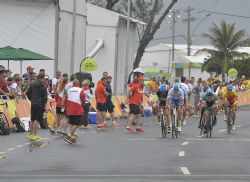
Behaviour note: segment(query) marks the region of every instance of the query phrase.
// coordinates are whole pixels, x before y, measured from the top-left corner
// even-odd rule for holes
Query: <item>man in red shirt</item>
[[[144,129],[141,127],[140,126],[141,108],[141,105],[143,97],[143,89],[144,79],[143,77],[139,77],[138,79],[138,83],[135,83],[130,86],[129,91],[129,103],[130,115],[128,119],[128,125],[126,129],[126,131],[131,132],[134,130],[131,128],[132,122],[135,118],[136,124],[136,131],[144,132]]]
[[[98,83],[97,88],[96,86],[95,95],[96,99],[97,117],[98,122],[97,129],[105,129],[106,127],[104,122],[106,117],[105,118],[106,108],[106,98],[108,94],[106,90],[106,82],[107,80],[104,76]]]

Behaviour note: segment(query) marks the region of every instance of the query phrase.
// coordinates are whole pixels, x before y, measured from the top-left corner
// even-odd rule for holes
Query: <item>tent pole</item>
[[[22,76],[22,59],[20,62],[20,76]]]
[[[8,71],[9,69],[9,59],[8,61]]]

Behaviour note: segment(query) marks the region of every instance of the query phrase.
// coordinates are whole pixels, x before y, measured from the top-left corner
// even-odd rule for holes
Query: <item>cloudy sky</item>
[[[250,36],[250,10],[249,12],[250,4],[250,0],[178,0],[174,7],[174,9],[180,10],[180,14],[181,16],[178,20],[176,24],[176,35],[183,35],[187,38],[187,24],[182,22],[183,19],[187,18],[187,12],[185,11],[189,6],[194,9],[191,13],[193,17],[197,20],[191,23],[191,32],[194,36],[192,37],[193,41],[193,44],[209,44],[208,40],[199,36],[203,33],[208,33],[209,28],[211,27],[213,22],[217,24],[223,20],[229,23],[235,23],[237,30],[241,29],[245,29],[246,33]],[[167,38],[172,36],[171,24],[166,23],[171,21],[171,18],[167,17],[162,25],[160,29],[157,33],[154,38],[157,40],[152,41],[150,45],[154,45],[160,43],[171,43],[171,38]],[[176,43],[186,43],[185,39],[181,36],[176,38]],[[171,0],[163,0],[165,4],[165,9],[171,1]],[[211,15],[205,18],[209,13],[211,11]],[[195,28],[197,31],[193,32]],[[164,9],[160,10],[164,12]],[[227,14],[229,15],[222,15]]]

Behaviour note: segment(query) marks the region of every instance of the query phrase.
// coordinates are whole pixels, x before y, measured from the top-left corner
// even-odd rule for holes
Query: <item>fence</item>
[[[1,98],[0,103],[3,103],[7,102],[7,107],[3,105],[4,106],[0,105],[0,111],[3,111],[8,119],[9,125],[12,129],[13,125],[11,119],[17,116],[21,119],[24,118],[30,118],[30,103],[28,99],[20,99],[14,100],[8,99],[6,100]],[[113,96],[112,99],[113,103],[115,106],[114,112],[115,116],[119,118],[122,117],[126,116],[127,114],[124,109],[120,109],[122,108],[120,107],[122,103],[125,103],[125,96]],[[243,106],[250,105],[250,91],[245,91],[243,92],[238,92],[238,96],[239,106]],[[54,99],[49,99],[48,103],[54,114],[55,112],[56,103]],[[146,108],[149,106],[149,99],[148,97],[144,95],[143,98],[143,107]],[[96,102],[94,98],[91,101],[91,106],[96,109]],[[107,117],[109,117],[109,114],[107,114]]]

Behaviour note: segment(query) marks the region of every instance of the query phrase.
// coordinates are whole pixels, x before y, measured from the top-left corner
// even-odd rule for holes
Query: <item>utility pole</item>
[[[172,18],[172,22],[168,22],[168,23],[172,23],[172,64],[174,63],[175,59],[175,27],[177,19],[175,18],[180,18],[179,11],[180,10],[174,10],[176,9],[172,10],[170,15],[167,16],[170,18]],[[173,68],[172,66],[171,73],[172,75],[173,69]]]
[[[191,22],[195,21],[197,19],[191,16],[191,11],[194,10],[194,9],[189,6],[187,10],[186,9],[187,14],[187,18],[182,21],[182,22],[187,23],[187,56],[190,56],[191,54],[192,36],[191,33]],[[190,61],[189,68],[189,79],[191,76],[191,63]]]

